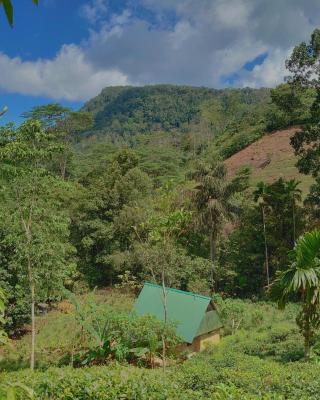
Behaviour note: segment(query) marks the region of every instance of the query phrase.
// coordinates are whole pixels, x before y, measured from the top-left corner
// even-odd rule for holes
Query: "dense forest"
[[[297,46],[286,63],[292,78],[275,89],[214,89],[160,85],[140,87],[108,87],[77,112],[55,103],[36,107],[23,114],[24,122],[19,126],[11,124],[0,127],[0,285],[3,291],[0,301],[2,332],[0,340],[6,342],[10,338],[22,343],[29,329],[31,344],[25,352],[21,346],[20,355],[6,349],[0,363],[0,368],[6,371],[7,390],[14,381],[19,394],[33,386],[40,398],[101,398],[156,399],[319,398],[319,380],[313,381],[315,370],[302,364],[302,359],[319,361],[320,209],[319,51],[320,33],[316,29],[309,43]],[[226,337],[218,347],[184,364],[177,374],[169,371],[164,379],[159,379],[160,370],[147,372],[134,366],[150,366],[143,357],[147,353],[162,354],[164,339],[171,348],[179,342],[171,325],[162,326],[157,320],[134,319],[129,312],[133,296],[140,288],[145,280],[182,290],[213,296],[224,319]],[[229,176],[224,160],[264,135],[291,126],[300,127],[290,141],[297,159],[297,171],[315,178],[308,193],[302,193],[299,180],[281,177],[271,182],[252,184],[249,168],[242,168],[233,176]],[[41,353],[36,341],[48,342],[37,326],[41,313],[67,300],[75,312],[75,321],[57,318],[56,326],[64,332],[56,349]],[[59,369],[33,375],[8,372],[25,368],[29,362],[31,369],[47,370],[49,366],[66,367],[95,366],[89,371],[66,369],[65,382],[55,386]],[[309,381],[308,393],[296,383],[290,388],[280,385],[282,381]],[[63,355],[63,342],[81,325],[73,343],[69,342]],[[98,302],[96,294],[106,289],[107,304]],[[104,388],[101,377],[109,373],[108,391]],[[280,317],[272,302],[287,310]],[[89,387],[87,397],[80,397],[82,385]],[[84,304],[78,300],[93,290],[93,294]],[[125,371],[127,384],[121,387],[121,371]],[[291,362],[297,362],[296,380],[290,366]],[[259,323],[263,331],[255,330],[249,338],[247,332],[256,328]],[[178,386],[186,394],[175,398]],[[22,379],[27,388],[18,385]],[[50,376],[51,384],[43,382]],[[275,318],[275,329],[270,327]]]

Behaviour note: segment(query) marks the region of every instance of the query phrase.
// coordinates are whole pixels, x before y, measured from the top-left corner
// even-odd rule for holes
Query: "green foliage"
[[[93,400],[99,399],[104,400],[132,399],[153,400],[176,399],[179,394],[180,387],[159,371],[147,371],[131,367],[125,367],[115,364],[108,367],[96,367],[79,369],[75,370],[67,368],[61,369],[52,369],[44,373],[37,373],[32,375],[25,372],[16,376],[10,375],[5,378],[13,380],[22,378],[24,382],[32,386],[39,400],[48,400],[51,398],[58,400],[66,399]],[[201,394],[190,390],[184,390],[183,395],[183,400],[200,400],[204,399]]]
[[[70,109],[55,103],[41,106],[36,106],[30,111],[23,114],[23,117],[30,121],[39,121],[44,131],[53,138],[56,144],[60,146],[60,151],[52,161],[49,167],[52,170],[64,180],[71,175],[74,155],[73,148],[79,134],[83,131],[90,128],[94,122],[91,114],[83,111],[75,112]]]
[[[242,354],[235,346],[236,337],[231,337],[230,340],[226,340],[224,344],[218,348],[214,348],[211,352],[203,354],[195,358],[189,363],[184,365],[180,370],[179,382],[185,390],[190,389],[201,392],[209,399],[217,385],[224,384],[244,399],[261,399],[265,398],[276,399],[288,399],[299,398],[307,400],[311,398],[318,399],[319,382],[317,378],[318,368],[313,365],[309,367],[304,363],[288,363],[287,365],[279,364],[271,360],[262,360],[256,356]]]
[[[115,363],[109,359],[109,365],[104,365],[74,369],[70,368],[51,368],[43,372],[38,371],[32,374],[25,370],[15,373],[1,374],[2,383],[12,383],[19,382],[33,388],[37,399],[83,398],[87,399],[108,398],[185,399],[229,399],[283,399],[300,398],[306,400],[310,398],[319,398],[319,366],[316,362],[307,364],[300,361],[303,354],[303,343],[293,320],[300,305],[291,304],[283,311],[279,311],[273,303],[244,301],[237,299],[224,299],[216,297],[215,301],[223,319],[226,336],[231,332],[233,319],[238,327],[231,336],[224,337],[220,344],[180,364],[168,367],[165,374],[159,369],[146,369]],[[60,341],[73,335],[75,329],[81,330],[82,324],[72,324],[73,316],[69,316],[63,329],[56,314],[53,318],[49,315],[44,318],[48,324],[43,336],[43,345],[49,333],[57,327],[62,333],[59,337],[55,337],[55,352],[64,344]],[[102,303],[100,308],[86,308],[86,318],[99,324],[104,320],[98,316],[111,314],[110,320],[115,322],[116,326],[126,321],[122,312],[117,320],[116,309]],[[130,334],[134,333],[139,338],[149,338],[154,334],[148,322],[145,327],[136,321],[136,330],[128,323]],[[95,294],[96,302],[105,301],[114,295],[118,305],[125,301],[124,296],[108,291],[101,295]]]
[[[122,254],[115,254],[113,260],[115,267],[119,270],[124,270],[130,267],[131,269],[141,282],[145,280],[154,282],[161,285],[162,273],[162,268],[165,268],[165,278],[167,287],[173,287],[184,290],[192,290],[197,287],[204,294],[208,294],[209,290],[210,262],[204,258],[198,257],[192,257],[188,255],[184,249],[176,245],[171,241],[165,243],[161,242],[151,245],[148,243],[136,243],[133,247],[130,253]]]
[[[302,42],[294,48],[290,57],[286,62],[286,66],[291,75],[288,78],[289,87],[285,86],[286,94],[280,106],[289,112],[294,113],[303,111],[306,116],[303,122],[309,123],[301,130],[297,132],[291,140],[295,153],[299,158],[297,165],[300,172],[307,174],[311,174],[316,177],[319,173],[320,135],[319,123],[320,97],[319,84],[320,78],[318,65],[320,57],[319,47],[320,39],[320,29],[315,29],[312,34],[309,43]],[[307,101],[302,101],[299,97],[300,93],[308,97]]]
[[[164,324],[151,316],[143,316],[141,317],[130,314],[117,311],[104,305],[98,305],[92,296],[87,297],[86,303],[81,305],[74,295],[72,298],[75,308],[75,316],[78,329],[79,344],[82,344],[80,352],[76,347],[68,360],[68,355],[64,355],[64,362],[67,361],[75,366],[81,366],[93,364],[101,364],[109,362],[114,359],[121,362],[125,361],[142,360],[146,363],[149,361],[152,366],[152,361],[155,355],[159,354],[162,347],[162,342],[161,340],[164,335],[168,350],[172,349],[179,341],[173,324]]]
[[[311,185],[309,194],[308,195],[304,202],[305,207],[307,208],[309,217],[309,226],[314,228],[319,227],[320,215],[320,177],[318,177],[313,185]]]
[[[138,161],[135,152],[124,150],[115,155],[104,172],[96,171],[86,178],[84,182],[85,190],[79,199],[74,218],[73,235],[80,259],[80,269],[88,277],[88,281],[93,285],[97,284],[106,284],[116,276],[116,272],[112,268],[110,257],[115,251],[125,251],[136,237],[133,226],[137,225],[145,218],[143,203],[151,191],[151,182],[147,175],[140,170],[137,166]]]
[[[87,103],[83,109],[93,114],[95,119],[94,127],[86,133],[80,145],[88,153],[92,147],[97,151],[96,141],[116,145],[128,145],[133,147],[141,157],[141,168],[154,178],[158,185],[163,183],[165,179],[182,180],[189,159],[197,157],[202,154],[206,157],[210,157],[214,154],[225,159],[263,135],[266,127],[265,121],[267,111],[269,107],[269,89],[254,90],[249,88],[241,89],[214,90],[203,88],[183,87],[168,85],[157,85],[141,87],[113,87],[104,89],[101,94]]]
[[[291,140],[291,143],[295,151],[295,153],[299,158],[297,165],[299,171],[305,174],[311,174],[315,177],[319,175],[320,171],[320,164],[319,160],[320,148],[320,124],[309,124],[302,130],[296,133]]]
[[[283,129],[290,125],[302,124],[310,121],[311,115],[311,107],[315,100],[316,93],[313,89],[292,87],[290,84],[286,83],[287,84],[282,84],[271,90],[271,100],[274,107],[271,107],[268,116],[268,130]]]
[[[34,395],[34,391],[27,386],[19,382],[15,382],[17,383],[9,383],[2,385],[0,385],[0,393],[1,399],[5,400],[17,400],[21,398],[26,399],[33,400],[35,399]]]
[[[0,288],[0,345],[3,345],[7,343],[7,335],[3,328],[5,323],[5,317],[4,319],[5,311],[5,301],[6,299],[4,291]]]
[[[302,309],[297,318],[297,322],[305,339],[305,357],[308,361],[310,354],[310,341],[315,332],[320,326],[320,260],[320,231],[314,229],[314,231],[304,234],[297,242],[291,254],[292,263],[289,269],[280,273],[275,282],[273,289],[275,299],[278,301],[279,307],[285,307],[289,300],[291,295],[295,294],[301,297],[302,305]]]
[[[219,154],[224,160],[230,157],[251,144],[263,136],[264,132],[264,127],[254,129],[245,131],[237,132],[231,135],[227,142],[224,141],[224,136],[218,139],[216,146],[217,148],[219,143]]]
[[[225,223],[233,220],[240,210],[240,204],[236,196],[237,194],[245,189],[247,184],[247,176],[241,177],[237,177],[230,181],[227,178],[227,170],[223,163],[198,163],[196,169],[191,173],[191,177],[195,182],[191,202],[194,213],[194,224],[197,230],[207,236],[209,240],[210,258],[212,264],[211,271],[211,288],[213,289],[215,280],[217,282],[217,275],[214,269],[217,256],[217,245]]]
[[[222,246],[222,250],[220,254],[220,261],[222,268],[219,287],[227,292],[242,296],[257,295],[263,293],[263,288],[267,285],[265,259],[265,253],[264,222],[265,222],[269,267],[269,275],[271,282],[275,277],[276,271],[283,270],[289,261],[288,252],[292,247],[296,239],[303,231],[305,222],[300,202],[299,182],[280,179],[271,184],[260,183],[251,198],[259,203],[255,204],[247,203],[241,214],[236,227]],[[264,215],[261,211],[263,206]]]
[[[110,131],[120,135],[133,134],[139,132],[147,132],[151,130],[171,130],[179,128],[184,124],[190,123],[193,119],[197,118],[201,101],[208,99],[212,92],[208,89],[201,89],[186,87],[180,87],[165,85],[158,85],[154,86],[138,87],[107,88],[103,90],[101,94],[86,104],[84,109],[95,113],[95,129],[103,131]]]
[[[59,145],[43,132],[37,122],[29,122],[24,124],[15,132],[6,128],[2,130],[0,153],[2,174],[6,177],[1,188],[1,197],[6,210],[2,214],[2,229],[6,235],[8,251],[14,248],[13,257],[9,253],[10,261],[18,272],[21,284],[26,278],[30,280],[30,274],[39,287],[43,297],[48,298],[53,295],[54,289],[62,283],[71,265],[66,264],[66,260],[73,251],[72,246],[67,242],[69,233],[68,216],[62,209],[64,197],[70,188],[47,171],[45,167],[60,149]],[[31,265],[27,264],[29,259],[32,260]]]

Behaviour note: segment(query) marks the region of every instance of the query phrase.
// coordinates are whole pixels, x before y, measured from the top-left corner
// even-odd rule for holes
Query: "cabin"
[[[167,309],[167,320],[176,323],[177,334],[184,340],[184,347],[194,352],[198,352],[203,350],[210,344],[218,343],[220,339],[220,330],[223,326],[220,319],[214,304],[211,298],[193,293],[175,289],[165,288]],[[152,283],[145,283],[138,297],[134,306],[134,311],[139,315],[152,315],[163,321],[165,317],[163,287]]]

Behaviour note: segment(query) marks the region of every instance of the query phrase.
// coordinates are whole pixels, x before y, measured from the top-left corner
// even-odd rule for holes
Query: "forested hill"
[[[155,85],[153,86],[135,87],[127,86],[106,88],[96,97],[86,103],[83,109],[94,114],[95,120],[94,128],[91,133],[100,134],[133,135],[139,133],[145,133],[153,131],[169,131],[186,130],[194,125],[205,124],[212,130],[221,132],[236,123],[249,125],[260,119],[268,106],[271,92],[267,89],[252,89],[248,88],[240,89],[226,89],[222,90],[184,86],[164,85]]]

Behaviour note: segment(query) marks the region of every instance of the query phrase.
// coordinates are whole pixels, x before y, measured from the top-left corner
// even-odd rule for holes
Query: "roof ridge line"
[[[195,292],[188,292],[181,290],[173,288],[165,287],[166,289],[167,290],[182,293],[185,295],[193,296],[208,300],[212,301],[212,298],[207,296],[202,295],[194,293]],[[144,285],[147,285],[155,287],[162,288],[162,286],[160,285],[149,282],[144,282]]]

